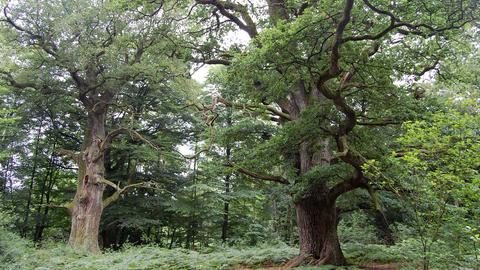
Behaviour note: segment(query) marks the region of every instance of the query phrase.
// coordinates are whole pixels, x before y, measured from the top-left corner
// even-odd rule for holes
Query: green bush
[[[15,261],[25,256],[30,253],[33,249],[33,245],[16,234],[12,232],[13,220],[11,216],[4,212],[0,210],[0,262],[5,265],[10,264]]]
[[[339,238],[342,243],[353,243],[372,244],[376,244],[380,242],[376,234],[376,230],[368,216],[362,211],[358,211],[347,215],[343,216],[339,224],[338,228],[338,232]]]

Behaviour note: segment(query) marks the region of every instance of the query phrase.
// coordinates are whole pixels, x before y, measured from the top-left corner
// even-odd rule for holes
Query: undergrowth
[[[128,269],[194,270],[227,269],[239,269],[243,266],[260,269],[265,265],[281,265],[298,254],[298,248],[289,246],[283,243],[267,244],[257,246],[232,248],[226,247],[213,247],[200,252],[183,249],[167,249],[152,245],[140,246],[127,246],[120,251],[107,251],[99,255],[90,256],[87,252],[75,251],[62,243],[45,243],[40,247],[35,247],[33,243],[24,239],[13,233],[7,222],[8,217],[2,216],[0,211],[0,269],[11,270],[40,270],[73,269],[79,270]],[[303,270],[350,270],[361,269],[353,265],[361,266],[370,263],[401,263],[406,266],[401,269],[414,269],[411,262],[416,262],[420,261],[419,250],[419,243],[412,239],[403,240],[392,246],[360,243],[362,239],[350,238],[350,241],[342,244],[345,255],[352,266],[344,267],[324,266],[318,267],[304,266],[296,269]],[[435,264],[435,260],[431,261]]]
[[[34,269],[38,270],[61,269],[95,270],[110,269],[151,269],[174,270],[184,270],[231,269],[237,265],[260,266],[266,262],[277,265],[283,263],[297,254],[297,249],[281,244],[270,246],[259,246],[240,250],[231,248],[227,248],[209,253],[201,253],[194,251],[182,249],[167,249],[154,246],[131,246],[117,252],[109,251],[100,255],[88,256],[86,252],[77,252],[64,245],[59,245],[37,249],[26,245],[12,253],[4,254],[5,240],[9,244],[19,239],[6,239],[2,238],[3,244],[0,244],[2,248],[1,264],[8,270]]]

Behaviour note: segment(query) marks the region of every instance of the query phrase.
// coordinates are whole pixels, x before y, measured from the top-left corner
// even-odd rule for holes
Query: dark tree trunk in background
[[[221,238],[223,243],[227,243],[226,242],[228,238],[229,216],[229,201],[225,199],[224,204],[223,214],[222,233]],[[225,193],[227,196],[230,192],[230,175],[227,175],[225,178]]]
[[[190,248],[195,249],[195,237],[197,233],[198,226],[197,217],[197,206],[198,202],[196,184],[197,184],[197,180],[198,160],[196,156],[193,160],[193,167],[192,180],[194,187],[192,191],[191,198],[193,205],[193,210],[191,213],[190,219],[187,226],[186,237],[186,245],[185,245],[188,250]],[[197,153],[198,149],[198,144],[199,143],[195,142],[195,148],[194,152]]]
[[[231,174],[227,174],[225,177],[225,191],[224,193],[225,195],[223,211],[222,234],[221,236],[222,242],[222,243],[226,243],[229,237],[228,233],[229,225],[229,208],[230,206],[228,197],[230,192],[230,186]],[[226,154],[225,158],[228,163],[231,159],[231,148],[229,143],[227,143],[226,148]],[[231,110],[229,108],[226,121],[227,125],[227,128],[232,126]]]
[[[40,137],[41,133],[41,128],[43,124],[43,120],[42,118],[38,127],[37,134],[35,140],[35,146],[33,158],[33,162],[30,180],[28,191],[27,204],[25,210],[25,215],[22,230],[22,237],[26,237],[28,230],[28,221],[29,219],[30,209],[32,201],[32,196],[33,190],[36,174],[38,160],[39,144]]]
[[[169,249],[172,249],[175,239],[176,227],[174,227],[171,234],[170,239]]]
[[[70,208],[71,220],[71,230],[69,240],[69,244],[75,249],[86,249],[91,252],[96,253],[100,252],[98,240],[100,220],[103,209],[102,202],[103,192],[105,187],[102,181],[105,173],[104,156],[104,149],[101,149],[102,142],[105,140],[106,134],[105,128],[106,106],[99,106],[94,110],[89,110],[83,150],[79,162],[79,179],[75,196],[72,207]]]
[[[36,243],[42,240],[43,231],[46,226],[48,214],[48,206],[43,206],[45,198],[50,191],[50,184],[53,180],[55,171],[54,154],[56,146],[56,142],[53,143],[52,152],[49,162],[46,174],[40,188],[40,197],[39,204],[37,208],[36,217],[36,221],[35,230],[33,238]],[[46,210],[42,213],[42,207]]]
[[[395,244],[395,240],[392,231],[389,226],[389,223],[386,216],[385,215],[382,211],[376,210],[375,212],[375,216],[374,220],[375,226],[376,227],[378,231],[380,236],[383,240],[386,245],[393,245]]]
[[[292,205],[289,203],[287,211],[287,238],[289,245],[294,245],[293,226],[294,228],[293,220]]]

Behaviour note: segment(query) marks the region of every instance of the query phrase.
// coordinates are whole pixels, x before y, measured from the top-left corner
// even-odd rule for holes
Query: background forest
[[[480,269],[480,8],[476,0],[396,0],[392,1],[374,0],[153,0],[145,1],[43,0],[1,1],[0,29],[0,269],[460,269]]]

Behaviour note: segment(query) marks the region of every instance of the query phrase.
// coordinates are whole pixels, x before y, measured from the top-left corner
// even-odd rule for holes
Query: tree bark
[[[79,161],[79,179],[76,192],[70,212],[71,216],[71,230],[69,240],[69,244],[75,249],[85,249],[93,253],[100,253],[98,241],[99,228],[101,215],[103,210],[102,201],[103,193],[105,186],[101,181],[104,177],[105,172],[104,155],[104,149],[101,149],[101,144],[104,140],[106,135],[105,127],[106,109],[104,106],[95,110],[90,110],[88,113],[87,125],[84,143],[84,150]]]
[[[222,232],[221,238],[223,243],[226,243],[228,239],[229,217],[229,206],[230,206],[228,198],[225,198],[224,203],[223,213]],[[230,179],[231,175],[227,174],[225,177],[225,193],[226,197],[229,196],[230,190]],[[227,145],[226,150],[226,156],[227,162],[230,160],[231,156],[231,149],[229,145]],[[229,122],[231,126],[231,121],[229,121]]]
[[[311,256],[316,260],[316,264],[344,265],[346,261],[341,250],[337,234],[337,213],[335,203],[330,201],[326,198],[318,197],[307,197],[295,203],[300,242],[300,256],[306,257]]]

